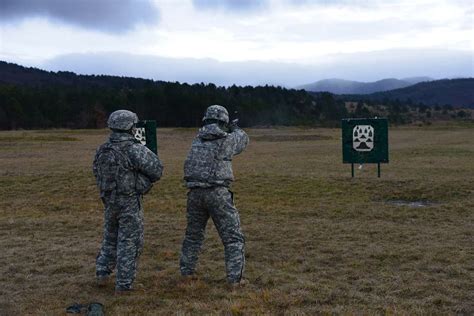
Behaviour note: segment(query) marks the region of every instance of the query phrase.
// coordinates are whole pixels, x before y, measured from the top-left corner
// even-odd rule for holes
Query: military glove
[[[234,130],[239,128],[238,125],[238,123],[239,119],[235,119],[231,121],[229,125],[229,132],[233,132]]]

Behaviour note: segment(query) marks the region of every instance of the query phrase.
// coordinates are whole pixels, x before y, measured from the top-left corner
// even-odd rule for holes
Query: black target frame
[[[342,130],[342,141],[343,163],[351,163],[351,173],[354,178],[354,163],[364,164],[365,163],[376,163],[378,168],[378,177],[382,176],[381,175],[380,163],[389,163],[388,131],[388,121],[384,118],[363,118],[359,119],[343,119],[341,124]],[[368,151],[357,151],[353,146],[353,131],[356,126],[364,126],[369,124],[373,129],[373,148]]]

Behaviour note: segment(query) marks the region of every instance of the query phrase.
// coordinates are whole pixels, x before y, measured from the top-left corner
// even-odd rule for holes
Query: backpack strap
[[[111,143],[108,143],[106,146],[116,154],[119,156],[123,163],[124,160],[126,169],[135,170],[135,169],[132,164],[130,159],[123,151],[127,149],[132,145],[130,144],[126,144],[128,145],[123,146],[119,149]]]
[[[99,149],[96,155],[94,163],[94,167],[96,171],[96,175],[99,187],[101,190],[101,196],[103,193],[103,183],[105,174],[101,164],[99,162],[101,156],[107,153],[111,153],[117,167],[113,176],[114,181],[115,185],[113,189],[111,189],[112,198],[114,198],[116,192],[119,185],[117,182],[120,178],[121,174],[120,173],[126,170],[131,170],[135,173],[134,169],[129,157],[122,151],[127,147],[125,146],[119,147],[111,143],[106,143]]]

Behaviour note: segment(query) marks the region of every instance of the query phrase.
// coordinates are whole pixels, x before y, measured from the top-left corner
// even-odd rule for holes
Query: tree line
[[[442,110],[408,99],[401,101],[397,98],[391,99],[382,94],[382,100],[373,100],[370,96],[354,95],[337,96],[326,92],[315,93],[272,86],[241,86],[219,87],[213,84],[190,84],[175,82],[168,82],[116,76],[77,75],[71,72],[49,72],[34,68],[27,68],[17,65],[0,61],[0,129],[89,128],[105,128],[108,115],[118,109],[128,109],[137,113],[140,119],[156,120],[159,127],[195,127],[200,125],[205,109],[211,104],[220,104],[228,108],[231,118],[239,118],[240,125],[244,127],[253,126],[294,125],[305,126],[339,126],[341,118],[352,117],[387,117],[391,123],[404,124],[421,118],[430,119],[432,113],[445,118],[471,118],[471,112],[454,112],[452,106],[444,104]],[[349,106],[356,101],[356,106]],[[466,81],[459,81],[464,85]]]
[[[116,109],[128,109],[137,113],[140,119],[156,120],[160,127],[192,127],[199,126],[204,112],[209,105],[218,104],[226,106],[232,118],[238,118],[241,126],[298,125],[336,125],[347,113],[344,102],[335,98],[332,94],[324,93],[312,95],[303,90],[287,89],[273,86],[245,87],[236,86],[220,87],[213,84],[190,84],[175,82],[167,82],[109,76],[87,76],[66,72],[55,73],[4,63],[0,65],[9,68],[1,74],[4,79],[0,81],[0,129],[87,128],[105,128],[108,115]]]

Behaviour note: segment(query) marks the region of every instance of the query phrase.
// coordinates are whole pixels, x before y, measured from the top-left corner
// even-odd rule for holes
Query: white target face
[[[145,128],[143,127],[141,128],[137,128],[136,127],[134,136],[142,145],[146,145],[146,139]]]
[[[370,151],[373,149],[374,145],[374,129],[372,126],[368,125],[356,125],[353,129],[353,148],[357,151],[365,152],[366,151]]]

